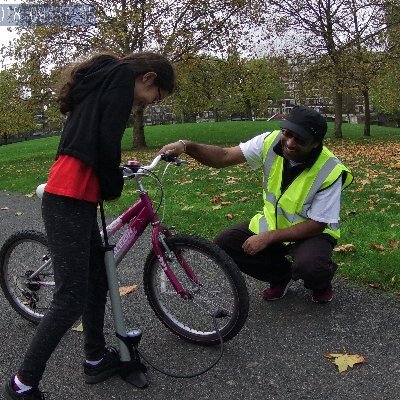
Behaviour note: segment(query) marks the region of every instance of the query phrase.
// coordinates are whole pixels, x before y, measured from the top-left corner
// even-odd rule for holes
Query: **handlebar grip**
[[[166,154],[162,154],[161,157],[161,159],[167,162],[175,162],[179,159],[177,157],[170,155]]]
[[[161,159],[167,162],[171,162],[178,166],[185,162],[185,161],[178,158],[174,156],[165,154],[162,154],[161,157]]]

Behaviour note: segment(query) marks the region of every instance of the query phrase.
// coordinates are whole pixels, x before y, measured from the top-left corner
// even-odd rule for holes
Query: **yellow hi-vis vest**
[[[316,194],[332,185],[338,178],[342,179],[342,190],[352,183],[353,177],[348,169],[324,146],[319,156],[313,165],[304,169],[282,193],[281,188],[284,163],[284,158],[276,154],[272,148],[280,141],[280,131],[274,131],[264,139],[263,157],[264,165],[263,195],[264,203],[263,213],[259,213],[252,218],[249,225],[249,229],[256,234],[263,232],[290,227],[309,219],[306,214]],[[340,229],[328,226],[324,231],[336,239],[340,237]]]

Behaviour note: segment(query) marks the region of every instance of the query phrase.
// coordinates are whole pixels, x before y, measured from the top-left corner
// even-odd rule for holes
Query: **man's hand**
[[[254,235],[250,237],[243,243],[242,247],[245,253],[249,254],[250,255],[254,255],[270,245],[275,242],[274,237],[274,231],[270,231],[272,232],[266,232],[259,234]]]
[[[328,224],[309,219],[287,228],[279,229],[261,233],[252,236],[247,239],[242,246],[244,252],[250,255],[254,255],[273,243],[292,242],[309,238],[321,234]]]
[[[158,153],[158,155],[162,154],[173,155],[177,157],[181,154],[185,152],[185,142],[183,141],[178,141],[166,145],[162,147]]]

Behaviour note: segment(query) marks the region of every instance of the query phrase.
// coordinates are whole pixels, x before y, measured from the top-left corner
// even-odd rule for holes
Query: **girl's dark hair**
[[[159,88],[165,90],[169,95],[175,90],[175,73],[172,65],[168,59],[161,54],[150,52],[137,52],[124,57],[120,57],[112,53],[104,53],[98,54],[83,62],[73,64],[68,67],[62,72],[59,87],[57,100],[61,113],[65,114],[72,110],[72,105],[71,92],[76,83],[78,78],[83,76],[94,67],[108,61],[113,60],[132,65],[138,77],[148,72],[155,72],[157,75],[155,83]]]

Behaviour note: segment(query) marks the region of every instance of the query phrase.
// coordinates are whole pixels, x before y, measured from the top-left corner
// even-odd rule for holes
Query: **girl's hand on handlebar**
[[[185,142],[183,141],[178,141],[166,145],[160,149],[161,150],[157,153],[158,155],[163,154],[178,156],[183,153],[184,153],[186,149]]]

